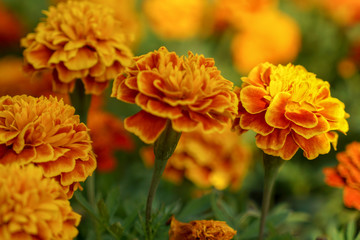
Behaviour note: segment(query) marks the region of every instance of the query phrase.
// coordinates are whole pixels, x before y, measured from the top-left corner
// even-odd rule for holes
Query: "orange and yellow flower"
[[[175,217],[171,217],[171,224],[169,232],[169,240],[217,240],[221,239],[222,240],[230,240],[236,235],[236,231],[227,225],[226,222],[221,221],[207,220],[200,220],[192,221],[188,223],[183,223],[175,219]]]
[[[43,177],[42,169],[31,164],[22,167],[17,164],[4,165],[0,164],[0,239],[5,240],[12,240],[16,239],[29,240],[45,240],[49,239],[64,240],[69,240],[74,238],[78,233],[77,227],[80,222],[81,216],[73,211],[66,194],[58,183],[53,179]]]
[[[212,186],[220,190],[230,187],[235,191],[239,188],[249,168],[251,161],[251,153],[248,147],[244,144],[236,133],[232,132],[230,128],[221,133],[216,132],[207,134],[199,130],[187,133],[183,133],[175,151],[167,163],[163,176],[167,179],[175,183],[181,183],[184,177],[185,177],[201,188],[207,188]],[[155,158],[151,147],[146,147],[140,151],[146,165],[153,165]]]
[[[120,29],[120,22],[115,20],[113,10],[106,6],[87,1],[70,1],[64,2],[60,2],[56,7],[50,6],[49,10],[44,12],[47,17],[44,22],[39,23],[34,33],[29,33],[26,37],[22,39],[21,44],[25,49],[23,53],[25,61],[25,71],[29,73],[35,73],[49,68],[53,74],[53,90],[62,93],[73,92],[75,81],[80,78],[84,84],[86,93],[99,95],[108,85],[110,80],[112,79],[127,66],[131,64],[132,60],[132,52],[126,44],[126,38],[124,34]]]
[[[337,22],[341,24],[346,26],[350,25],[354,25],[360,22],[360,2],[356,0],[321,0],[320,2],[323,6]]]
[[[91,129],[90,134],[92,141],[93,139],[92,147],[93,145],[93,150],[97,157],[97,171],[104,172],[112,171],[116,168],[117,162],[116,158],[114,157],[114,153],[116,150],[131,151],[133,150],[135,146],[133,141],[128,132],[124,129],[123,122],[118,118],[110,113],[106,112],[101,109],[102,105],[96,106],[95,102],[93,97],[88,117],[87,126]]]
[[[175,52],[169,52],[164,46],[157,51],[152,52],[135,58],[135,65],[127,69],[124,75],[120,75],[115,79],[111,96],[129,103],[134,103],[141,107],[141,111],[134,115],[125,119],[125,128],[139,136],[146,143],[153,143],[165,128],[167,121],[171,121],[173,130],[180,132],[189,132],[195,130],[198,126],[206,132],[222,131],[227,127],[229,122],[235,117],[237,110],[237,95],[232,91],[233,83],[220,75],[220,71],[216,68],[213,58],[206,58],[202,55],[195,55],[190,52],[188,57],[178,57]]]
[[[344,188],[344,202],[345,206],[355,208],[360,210],[360,153],[360,142],[353,142],[348,144],[345,151],[337,154],[337,158],[339,163],[336,167],[332,167],[324,168],[323,171],[326,177],[325,181],[329,186],[338,187]]]
[[[266,153],[270,155],[279,156],[283,159],[288,160],[292,158],[300,147],[304,152],[304,156],[309,159],[314,159],[320,154],[325,154],[329,152],[331,143],[336,150],[338,135],[334,130],[340,131],[345,134],[349,128],[346,118],[350,117],[344,110],[345,106],[339,99],[330,96],[330,83],[317,78],[315,74],[308,72],[303,66],[289,64],[285,66],[281,65],[276,66],[269,63],[258,64],[247,76],[242,78],[243,83],[241,89],[238,89],[240,101],[239,104],[239,114],[234,123],[233,127],[241,133],[242,132],[250,129],[256,132],[256,145]]]
[[[206,0],[145,0],[143,4],[144,12],[148,20],[150,25],[154,31],[156,33],[161,37],[167,39],[184,39],[194,37],[200,30],[202,26],[205,14]]]
[[[296,22],[289,16],[279,11],[274,10],[264,12],[259,16],[249,18],[248,21],[252,24],[243,25],[242,30],[237,33],[233,39],[231,48],[234,65],[239,72],[248,74],[247,73],[255,66],[263,62],[270,62],[274,64],[281,64],[293,61],[297,56],[301,47],[301,35],[300,30]]]
[[[74,115],[75,109],[69,105],[64,104],[62,100],[59,101],[55,98],[50,96],[48,99],[44,97],[37,98],[24,95],[11,97],[7,96],[0,97],[0,164],[8,164],[15,163],[21,165],[25,165],[33,163],[41,168],[45,177],[55,178],[64,189],[70,199],[74,191],[80,187],[80,182],[85,180],[96,169],[96,160],[93,152],[88,129],[85,124],[81,123],[78,115]]]

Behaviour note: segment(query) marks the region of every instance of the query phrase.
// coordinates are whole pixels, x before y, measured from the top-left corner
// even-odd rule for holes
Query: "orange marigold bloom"
[[[143,4],[144,12],[148,20],[151,27],[157,34],[163,38],[174,39],[183,39],[190,38],[196,35],[200,30],[202,26],[206,4],[206,0],[145,0]]]
[[[145,143],[153,143],[165,128],[167,120],[171,121],[173,130],[180,132],[186,132],[193,131],[198,125],[206,132],[222,131],[236,114],[237,108],[237,95],[232,91],[233,83],[225,79],[220,75],[220,71],[215,66],[214,59],[210,58],[206,58],[202,55],[195,55],[190,52],[188,57],[178,57],[175,52],[169,52],[164,46],[158,50],[135,58],[136,64],[126,70],[125,75],[120,75],[115,79],[112,92],[112,96],[120,100],[131,103],[135,103],[141,107],[141,111],[125,120],[125,128],[139,136]]]
[[[233,190],[237,190],[241,185],[242,181],[246,174],[251,161],[251,153],[249,149],[245,144],[241,142],[239,136],[233,132],[229,128],[222,133],[215,132],[207,134],[199,130],[187,133],[183,133],[175,151],[167,163],[163,176],[169,180],[176,183],[180,183],[184,176],[201,188],[205,188],[213,186],[217,189],[222,190],[230,186]],[[145,147],[141,152],[144,162],[148,165],[153,165],[155,158],[151,147]]]
[[[22,46],[26,48],[23,53],[25,60],[25,72],[34,73],[46,69],[52,70],[53,74],[53,85],[54,91],[65,93],[73,91],[76,79],[81,79],[84,84],[86,93],[99,95],[108,86],[109,80],[113,78],[127,66],[131,64],[132,58],[132,54],[129,48],[125,43],[126,39],[122,31],[119,32],[120,22],[114,19],[113,11],[106,6],[86,1],[69,1],[59,3],[56,7],[50,6],[49,10],[44,12],[47,17],[44,22],[39,23],[34,33],[28,34],[21,42]]]
[[[4,165],[0,164],[0,239],[5,240],[12,240],[16,239],[27,240],[46,240],[50,239],[63,240],[69,240],[74,238],[79,233],[76,228],[79,224],[81,216],[73,211],[67,198],[66,194],[58,183],[53,179],[43,177],[42,169],[31,164],[22,167],[17,164]]]
[[[236,235],[236,231],[227,225],[225,221],[204,220],[200,220],[192,221],[188,223],[183,223],[176,220],[173,216],[171,219],[171,224],[169,232],[169,240],[220,240],[218,239],[225,240],[230,240]]]
[[[324,168],[323,171],[326,177],[325,182],[330,186],[336,187],[340,187],[344,188],[344,202],[345,206],[355,208],[360,210],[360,142],[353,142],[348,144],[345,151],[337,154],[337,159],[340,163],[335,167]]]
[[[88,176],[92,174],[96,167],[96,160],[92,150],[91,142],[88,128],[82,123],[80,123],[79,116],[74,114],[75,110],[72,106],[64,104],[62,100],[58,101],[57,98],[52,97],[48,98],[43,97],[37,98],[24,95],[11,97],[7,96],[0,97],[0,164],[5,164],[16,163],[20,165],[26,165],[32,163],[42,168],[45,177],[54,178],[61,184],[70,199],[75,190],[80,187],[80,181],[85,181]]]
[[[276,66],[269,63],[263,63],[254,68],[247,77],[242,78],[243,84],[239,94],[240,99],[239,106],[239,114],[237,118],[234,122],[234,128],[240,132],[251,129],[257,133],[256,138],[256,145],[266,153],[270,155],[279,156],[283,159],[290,160],[300,147],[304,152],[304,156],[309,159],[314,159],[320,154],[327,154],[330,150],[330,142],[336,150],[338,135],[334,130],[337,130],[345,134],[349,128],[346,119],[349,115],[344,110],[345,106],[341,101],[331,96],[329,83],[317,78],[315,74],[308,72],[302,66],[289,64],[285,66],[281,65]]]
[[[249,23],[252,23],[243,27],[242,31],[236,34],[232,41],[232,45],[231,47],[234,65],[241,73],[247,73],[254,67],[260,63],[269,61],[274,64],[280,64],[290,62],[296,58],[300,50],[301,44],[301,35],[300,30],[296,22],[289,16],[278,11],[273,10],[264,12],[259,16],[250,18]]]
[[[106,172],[111,171],[115,169],[117,161],[113,154],[115,150],[119,150],[130,151],[134,149],[134,143],[128,132],[124,128],[123,123],[120,119],[115,116],[111,114],[106,112],[99,107],[92,105],[90,109],[87,124],[91,130],[90,135],[93,141],[92,145],[94,152],[97,156],[97,170],[102,172]]]
[[[343,25],[354,25],[360,22],[360,2],[357,0],[323,0],[319,2],[324,6],[324,7],[336,21]]]

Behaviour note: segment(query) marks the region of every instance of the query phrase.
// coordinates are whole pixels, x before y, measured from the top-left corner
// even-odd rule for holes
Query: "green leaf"
[[[113,236],[114,236],[114,235],[118,237],[121,236],[124,230],[124,229],[121,224],[120,222],[116,222],[112,224],[109,228],[109,229],[111,232]]]
[[[109,218],[110,218],[109,214],[108,209],[103,199],[100,199],[97,204],[97,205],[101,219],[105,222],[109,222]]]
[[[355,235],[355,221],[350,221],[348,225],[347,224],[346,233],[346,239],[349,240],[353,240]]]
[[[90,216],[91,217],[98,222],[101,222],[101,220],[98,215],[87,201],[82,194],[78,191],[77,190],[74,194],[74,196],[77,201],[86,211]]]
[[[195,220],[190,218],[197,217],[207,210],[211,208],[211,203],[210,205],[211,199],[211,194],[208,194],[196,199],[194,199],[188,202],[183,209],[176,217],[178,219],[182,221]]]

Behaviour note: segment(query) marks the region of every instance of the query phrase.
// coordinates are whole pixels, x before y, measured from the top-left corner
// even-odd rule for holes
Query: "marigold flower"
[[[76,79],[81,79],[84,84],[86,93],[99,95],[108,85],[109,80],[113,78],[127,66],[131,64],[132,56],[131,50],[125,43],[125,37],[122,31],[119,31],[120,22],[114,19],[113,10],[105,6],[86,1],[69,1],[65,2],[60,2],[56,7],[50,6],[49,10],[44,12],[47,17],[44,22],[39,23],[34,33],[28,34],[21,42],[22,46],[26,48],[23,53],[25,60],[25,72],[34,73],[46,69],[50,69],[53,73],[53,85],[54,91],[65,93],[73,91]]]
[[[205,8],[206,6],[206,0],[145,0],[143,4],[144,12],[148,20],[151,27],[157,34],[163,38],[174,39],[183,39],[190,38],[194,36],[199,32],[203,22]]]
[[[338,187],[344,188],[344,202],[345,206],[355,208],[360,210],[360,164],[360,142],[352,142],[346,146],[346,150],[343,152],[337,154],[336,156],[339,163],[336,167],[332,167],[324,168],[323,171],[326,177],[325,181],[329,186]]]
[[[116,167],[117,161],[113,155],[115,150],[131,151],[135,148],[134,143],[128,132],[124,128],[123,123],[120,119],[113,115],[102,110],[100,106],[93,105],[94,101],[92,99],[92,105],[90,108],[87,124],[91,130],[90,135],[93,142],[92,144],[94,152],[97,156],[97,171],[104,172],[113,171]]]
[[[51,95],[48,99],[44,97],[37,98],[24,95],[11,97],[7,96],[0,97],[0,164],[5,164],[16,163],[20,165],[26,165],[32,163],[42,168],[45,177],[54,178],[61,184],[70,199],[75,190],[80,187],[80,181],[85,181],[88,176],[92,174],[96,167],[96,160],[92,150],[91,142],[88,129],[84,124],[80,122],[78,115],[74,115],[75,109],[69,105],[64,104],[62,100],[59,101]]]
[[[278,11],[273,10],[264,12],[260,16],[251,18],[251,25],[249,24],[243,27],[242,31],[236,34],[232,41],[231,50],[235,67],[242,73],[247,73],[254,67],[260,63],[268,61],[274,64],[280,64],[290,62],[296,58],[300,50],[301,44],[301,35],[300,30],[296,22],[289,16]]]
[[[220,71],[215,67],[213,58],[206,58],[202,55],[195,55],[190,51],[188,57],[178,57],[175,52],[169,52],[164,46],[158,50],[135,58],[136,64],[126,70],[125,75],[120,75],[115,79],[111,96],[129,103],[135,103],[143,109],[136,114],[126,119],[124,123],[127,130],[136,134],[146,143],[153,143],[165,128],[167,120],[171,121],[173,129],[178,132],[189,132],[194,130],[199,126],[206,132],[222,131],[236,114],[237,106],[237,95],[232,91],[233,83],[225,79],[220,75]]]
[[[354,25],[360,22],[360,2],[356,0],[322,0],[324,1],[320,1],[320,2],[323,6],[337,22],[341,24],[346,26],[350,25]]]
[[[236,231],[227,225],[225,221],[204,220],[200,220],[192,221],[188,223],[183,223],[176,220],[174,216],[171,219],[171,224],[169,232],[169,240],[217,240],[221,239],[222,240],[229,240],[233,238],[236,233]]]
[[[241,90],[238,89],[240,98],[239,107],[239,114],[233,125],[234,128],[241,132],[251,129],[257,133],[256,138],[256,145],[266,153],[270,155],[279,156],[283,159],[290,160],[300,147],[304,152],[304,156],[309,159],[314,159],[320,154],[324,154],[330,152],[330,143],[336,149],[338,134],[333,130],[337,130],[345,134],[348,130],[348,124],[346,120],[349,116],[344,110],[345,106],[341,101],[331,96],[329,83],[317,78],[313,73],[308,72],[302,66],[289,64],[285,66],[281,65],[276,66],[269,63],[258,64],[249,74],[248,77],[242,77],[243,84]]]
[[[73,239],[79,233],[76,228],[79,224],[81,216],[73,211],[67,198],[66,194],[58,183],[53,179],[43,177],[42,169],[31,164],[22,167],[17,164],[4,165],[0,164],[0,238],[3,240],[20,239],[25,240],[45,240],[49,239],[68,240]]]
[[[205,188],[213,186],[218,189],[222,190],[229,186],[235,190],[239,188],[246,174],[250,164],[251,157],[251,153],[249,149],[245,144],[241,142],[239,136],[233,132],[229,128],[222,133],[216,132],[207,134],[199,130],[187,133],[183,133],[175,151],[169,160],[163,174],[164,178],[176,183],[180,183],[185,177],[201,188]],[[146,165],[153,165],[155,157],[151,147],[141,149],[142,156]]]

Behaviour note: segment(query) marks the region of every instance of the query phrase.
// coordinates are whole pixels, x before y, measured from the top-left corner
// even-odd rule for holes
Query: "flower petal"
[[[296,153],[299,148],[299,147],[294,140],[292,136],[292,134],[288,134],[285,141],[284,145],[281,149],[277,150],[269,149],[263,149],[264,152],[270,155],[277,156],[278,156],[285,160],[290,160]]]
[[[277,150],[281,149],[284,145],[287,137],[290,132],[290,129],[274,129],[271,133],[265,136],[263,136],[259,134],[256,135],[256,144],[259,148],[264,149],[268,149]]]
[[[345,206],[349,207],[353,207],[359,210],[360,210],[360,191],[357,189],[352,188],[348,187],[345,187],[344,190],[344,202]]]
[[[272,127],[284,129],[288,127],[290,122],[285,116],[285,112],[286,106],[291,95],[288,93],[279,93],[274,97],[269,106],[266,112],[265,117],[266,122]]]
[[[341,177],[336,169],[331,167],[328,167],[323,169],[323,173],[325,174],[325,182],[330,186],[337,187],[341,187],[345,185],[344,179]]]
[[[165,128],[167,119],[158,117],[141,110],[141,111],[134,115],[125,119],[124,123],[125,129],[126,129],[131,132],[138,136],[143,142],[148,143],[153,143],[159,136]]]
[[[199,122],[195,121],[188,116],[185,112],[182,116],[176,119],[172,119],[172,126],[175,131],[182,132],[190,132],[192,131],[198,126]]]
[[[324,109],[318,112],[322,115],[327,119],[333,121],[338,121],[344,118],[345,114],[344,105],[341,101],[335,98],[328,98],[323,100],[318,104]]]
[[[137,77],[137,82],[139,91],[144,94],[152,97],[161,99],[163,97],[163,93],[159,91],[159,89],[154,86],[154,82],[157,81],[163,81],[160,79],[163,79],[159,75],[153,72],[147,71],[143,71],[145,72],[139,72],[138,76]]]
[[[89,49],[85,47],[78,49],[76,56],[69,60],[63,63],[70,70],[78,71],[79,70],[88,69],[94,66],[95,66],[98,61],[98,56],[96,52]]]
[[[29,63],[36,69],[39,69],[48,67],[48,62],[51,56],[53,51],[52,51],[45,46],[41,44],[37,43],[34,43],[29,49],[24,51],[24,55]]]
[[[224,125],[222,124],[217,120],[213,118],[208,114],[201,114],[194,112],[190,111],[192,112],[189,112],[190,116],[190,118],[198,122],[202,127],[205,132],[210,132],[208,133],[221,130],[220,131],[224,128]]]
[[[253,114],[258,113],[265,110],[268,104],[268,103],[264,98],[264,96],[268,94],[264,88],[252,86],[248,86],[241,89],[240,94],[240,100],[243,106],[247,111],[248,112]]]
[[[310,160],[315,159],[320,154],[325,154],[329,152],[330,150],[330,142],[325,133],[324,134],[318,135],[313,137],[309,139],[307,139],[298,134],[293,134],[294,139],[295,141],[304,152],[304,156]]]
[[[250,129],[262,135],[263,136],[265,136],[271,133],[274,129],[274,128],[268,125],[265,120],[265,112],[261,112],[263,113],[253,114],[245,113],[240,116],[240,120],[239,124],[242,129],[250,130]]]
[[[298,109],[295,111],[288,111],[285,113],[285,117],[297,125],[306,128],[311,128],[315,127],[318,123],[318,119],[316,115],[313,113],[304,109]]]
[[[312,128],[308,128],[296,125],[297,124],[291,124],[291,128],[298,134],[307,139],[308,139],[315,136],[329,131],[330,130],[330,126],[327,120],[322,116],[317,116],[317,124],[316,126]]]

